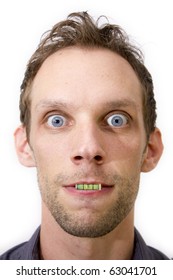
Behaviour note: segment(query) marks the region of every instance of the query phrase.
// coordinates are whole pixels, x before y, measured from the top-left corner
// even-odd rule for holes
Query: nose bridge
[[[87,160],[89,161],[99,159],[99,160],[103,159],[105,154],[102,142],[101,132],[97,124],[90,120],[89,120],[82,123],[82,122],[76,126],[76,129],[73,141],[73,147],[72,156],[73,160],[79,159],[82,160]]]

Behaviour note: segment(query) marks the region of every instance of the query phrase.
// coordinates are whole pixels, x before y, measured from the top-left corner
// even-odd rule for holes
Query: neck
[[[41,255],[43,259],[52,260],[100,260],[120,260],[131,259],[133,251],[134,239],[134,231],[133,218],[134,214],[132,210],[129,214],[113,231],[102,237],[94,238],[82,238],[73,236],[65,232],[56,222],[45,205],[43,203],[42,219],[40,239],[41,251]]]

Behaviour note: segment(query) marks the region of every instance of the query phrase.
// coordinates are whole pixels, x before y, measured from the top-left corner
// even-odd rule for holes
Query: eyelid
[[[64,117],[68,117],[68,114],[65,112],[61,110],[55,110],[57,109],[53,110],[54,109],[50,110],[44,113],[44,118],[47,118],[54,115],[59,115]]]
[[[43,118],[43,122],[47,122],[48,118],[52,116],[61,116],[66,119],[70,119],[69,118],[68,114],[60,110],[51,110],[53,111],[46,112],[43,117],[42,120]]]
[[[124,115],[126,117],[130,119],[132,119],[132,118],[131,114],[123,110],[117,110],[119,109],[115,110],[117,109],[113,110],[108,113],[107,113],[105,118],[107,118],[113,115]]]

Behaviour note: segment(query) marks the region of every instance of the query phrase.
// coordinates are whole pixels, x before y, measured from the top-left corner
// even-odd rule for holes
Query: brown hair
[[[143,56],[140,50],[129,42],[129,38],[122,28],[116,25],[110,24],[107,22],[99,27],[99,21],[101,17],[95,22],[87,12],[81,12],[79,13],[73,13],[68,16],[67,19],[58,23],[49,31],[45,33],[37,49],[29,60],[22,85],[21,84],[20,107],[20,118],[22,123],[26,128],[28,136],[29,134],[31,113],[30,112],[31,100],[30,93],[33,80],[42,64],[50,55],[63,48],[70,46],[75,46],[91,48],[105,48],[117,53],[118,54],[128,61],[136,73],[141,83],[143,90],[143,113],[145,126],[147,137],[149,137],[150,133],[155,129],[156,113],[156,103],[154,97],[152,77],[144,65]]]

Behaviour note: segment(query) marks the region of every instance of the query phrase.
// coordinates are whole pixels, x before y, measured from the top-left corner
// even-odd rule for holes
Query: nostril
[[[75,156],[75,160],[81,160],[82,158],[82,156]]]
[[[99,155],[97,155],[94,157],[96,161],[102,161],[102,157]]]
[[[95,161],[95,163],[100,164],[103,162],[103,157],[99,155],[97,155],[93,157],[88,156],[86,155],[85,157],[78,155],[73,157],[73,161],[77,164],[79,164],[81,162],[82,164],[83,160],[86,160],[90,162],[93,161]]]

